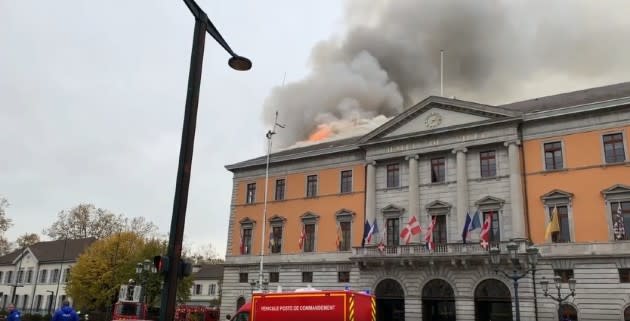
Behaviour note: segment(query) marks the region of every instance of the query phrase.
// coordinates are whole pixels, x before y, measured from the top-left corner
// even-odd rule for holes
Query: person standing
[[[10,303],[7,308],[9,313],[7,317],[6,321],[21,321],[21,314],[19,310],[14,307],[16,306],[12,303]]]
[[[68,300],[64,300],[62,304],[62,307],[55,312],[52,318],[52,321],[79,321],[79,319],[78,315],[75,310],[71,307],[69,302]]]

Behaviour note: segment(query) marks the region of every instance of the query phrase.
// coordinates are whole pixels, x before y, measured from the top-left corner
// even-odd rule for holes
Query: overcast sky
[[[488,1],[346,0],[294,1],[198,0],[233,49],[254,61],[251,72],[235,72],[227,66],[228,54],[207,36],[185,236],[188,245],[213,245],[222,256],[225,252],[232,176],[223,166],[264,154],[266,125],[277,105],[286,129],[275,137],[286,146],[304,137],[322,121],[347,120],[354,124],[355,117],[391,116],[430,94],[439,89],[439,51],[445,48],[445,95],[487,103],[502,103],[630,80],[630,62],[627,58],[630,47],[630,6],[627,1]],[[84,202],[130,216],[145,216],[158,225],[162,233],[169,231],[193,32],[193,18],[182,0],[38,1],[0,1],[0,194],[9,200],[8,216],[15,221],[7,236],[11,242],[23,233],[40,232],[54,221],[58,212]],[[286,87],[271,91],[281,85],[286,72]]]
[[[15,221],[7,236],[12,242],[18,235],[28,232],[39,232],[53,222],[58,212],[84,202],[130,216],[146,216],[156,223],[164,233],[169,230],[171,216],[194,22],[183,1],[37,1],[0,1],[0,194],[9,200],[8,216]],[[260,155],[265,151],[264,135],[267,129],[261,119],[262,103],[272,87],[281,84],[285,70],[287,81],[303,77],[312,45],[339,29],[343,3],[335,0],[305,2],[289,0],[278,1],[198,0],[233,49],[253,61],[253,70],[246,72],[235,72],[227,66],[228,54],[207,36],[185,236],[185,241],[198,244],[212,243],[222,255],[225,251],[231,188],[231,173],[224,169],[224,165]]]

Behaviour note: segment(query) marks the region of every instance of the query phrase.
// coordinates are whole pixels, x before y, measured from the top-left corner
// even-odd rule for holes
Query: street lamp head
[[[568,282],[569,284],[569,288],[572,294],[574,294],[576,286],[576,280],[574,278],[570,278]]]
[[[533,246],[529,246],[526,251],[527,252],[528,260],[531,266],[534,267],[537,265],[538,257],[539,253],[539,249]]]
[[[235,70],[240,71],[246,71],[251,69],[252,65],[252,63],[248,58],[236,55],[233,55],[228,61],[228,65]]]
[[[517,257],[518,252],[518,248],[519,246],[514,242],[508,242],[510,243],[506,246],[511,260],[515,263],[518,261],[518,255]]]
[[[136,274],[141,274],[141,273],[143,269],[143,265],[142,263],[138,263],[136,264],[136,268],[135,270]]]
[[[554,276],[554,282],[557,289],[560,289],[561,285],[561,277],[559,276]]]
[[[544,276],[540,282],[540,284],[545,295],[546,295],[548,291],[548,287],[549,283],[545,278]]]
[[[143,270],[146,271],[150,271],[152,264],[152,262],[150,260],[146,259],[143,262]]]
[[[495,268],[499,266],[500,260],[500,250],[498,247],[494,246],[489,250],[490,254],[491,263]]]

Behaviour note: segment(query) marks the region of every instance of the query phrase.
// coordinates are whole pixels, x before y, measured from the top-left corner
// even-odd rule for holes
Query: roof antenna
[[[444,97],[443,90],[443,64],[444,54],[444,50],[440,50],[440,96]]]

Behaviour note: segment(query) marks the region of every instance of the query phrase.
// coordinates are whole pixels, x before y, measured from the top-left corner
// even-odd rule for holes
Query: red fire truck
[[[312,290],[303,291],[276,293],[254,293],[251,301],[242,306],[230,321],[349,321],[375,321],[376,312],[375,307],[375,299],[372,295],[361,292],[349,291],[323,291]]]
[[[219,309],[205,306],[189,305],[178,305],[176,309],[175,316],[175,321],[219,321]]]

